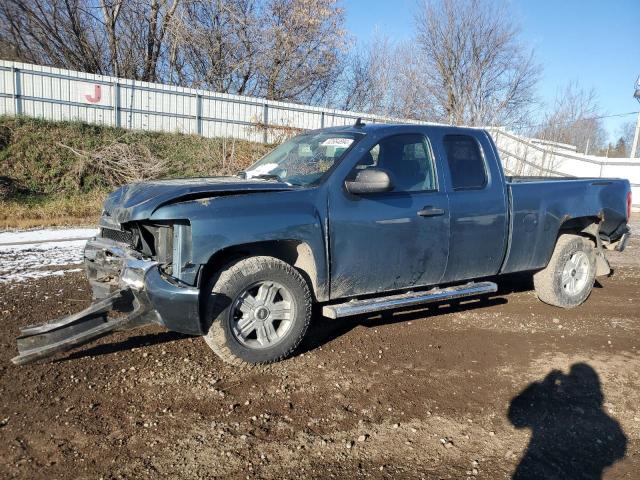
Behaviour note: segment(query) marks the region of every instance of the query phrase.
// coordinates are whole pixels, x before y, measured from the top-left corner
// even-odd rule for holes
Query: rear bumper
[[[199,289],[181,284],[176,280],[162,272],[158,263],[152,260],[142,258],[139,253],[132,250],[125,245],[104,238],[96,237],[87,242],[84,255],[87,274],[93,290],[94,300],[99,300],[119,290],[130,289],[137,301],[141,304],[143,311],[140,317],[140,323],[156,323],[164,326],[170,330],[191,335],[203,335],[199,311]]]

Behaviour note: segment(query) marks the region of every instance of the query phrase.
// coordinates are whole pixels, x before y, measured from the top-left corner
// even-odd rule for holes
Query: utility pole
[[[631,152],[631,159],[636,158],[637,149],[640,135],[640,113],[639,113],[637,118],[634,136]]]
[[[640,135],[640,112],[637,118],[636,125],[632,147],[631,152],[631,159],[636,158],[637,149]],[[638,77],[635,87],[634,97],[640,104],[640,77]]]

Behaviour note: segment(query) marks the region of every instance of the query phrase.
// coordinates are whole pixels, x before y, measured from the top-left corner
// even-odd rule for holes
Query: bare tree
[[[221,92],[254,95],[260,95],[257,67],[262,48],[261,41],[262,34],[260,16],[256,2],[252,0],[200,1],[196,0],[186,4],[177,21],[174,36],[171,70],[177,83],[200,88],[208,88]]]
[[[389,114],[389,99],[392,95],[394,66],[394,47],[388,38],[378,35],[366,45],[357,45],[349,52],[349,56],[345,61],[340,87],[342,95],[341,104],[342,108],[368,113]]]
[[[180,84],[214,89],[220,92],[254,95],[276,100],[301,101],[315,103],[321,102],[336,83],[342,60],[342,53],[346,45],[343,13],[335,0],[269,0],[262,2],[252,0],[200,1],[196,0],[186,4],[176,25],[175,36],[175,55],[171,56],[173,73]]]
[[[107,37],[109,46],[110,54],[111,69],[114,76],[119,76],[120,72],[118,54],[118,48],[117,31],[118,19],[122,6],[122,0],[116,0],[112,1],[106,0],[100,0],[100,2],[104,23],[105,33]]]
[[[13,57],[27,62],[58,66],[99,74],[110,73],[105,66],[105,56],[103,52],[103,39],[100,34],[100,22],[81,0],[4,0],[0,5],[0,41],[12,47]]]
[[[320,103],[336,84],[346,44],[343,13],[336,0],[21,0],[4,0],[0,5],[0,43],[3,47],[1,57],[101,74],[108,74],[146,81],[158,81],[212,89],[223,92],[263,96],[270,99]]]
[[[533,53],[525,48],[519,39],[519,29],[513,22],[505,4],[495,4],[478,0],[424,0],[416,16],[417,43],[420,50],[424,76],[424,87],[436,114],[436,120],[469,125],[516,125],[525,121],[535,100],[534,90],[539,76],[539,68],[534,61]]]
[[[593,89],[586,90],[579,86],[577,82],[571,82],[558,92],[555,102],[551,109],[547,112],[541,125],[535,128],[532,133],[537,137],[547,140],[573,145],[581,152],[596,152],[604,147],[606,137],[606,133],[602,123],[602,119],[598,118],[602,116],[596,93]]]
[[[345,63],[340,85],[341,95],[339,103],[343,109],[403,118],[433,120],[434,112],[423,85],[424,77],[419,59],[415,54],[411,42],[395,43],[385,36],[377,35],[365,45],[356,46],[350,53]]]
[[[259,80],[266,98],[278,100],[296,100],[316,103],[322,100],[335,83],[340,70],[341,54],[345,46],[344,15],[336,0],[268,0],[262,16],[263,30],[260,39],[262,47],[258,64]]]
[[[149,81],[164,79],[164,66],[168,31],[180,0],[98,0],[85,1],[79,0],[4,0],[0,5],[0,42],[11,46],[13,58],[28,62],[49,65],[100,74],[109,74]]]

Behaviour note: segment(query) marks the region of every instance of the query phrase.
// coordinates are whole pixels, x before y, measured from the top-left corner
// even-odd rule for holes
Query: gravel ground
[[[617,273],[601,280],[586,304],[574,310],[559,310],[537,302],[528,277],[516,276],[501,279],[499,292],[490,298],[385,315],[339,320],[320,319],[313,324],[310,338],[296,357],[266,368],[239,370],[219,362],[202,340],[151,327],[115,334],[46,363],[17,367],[8,362],[16,354],[14,339],[19,327],[77,311],[89,304],[89,287],[80,272],[0,284],[0,478],[365,478],[550,478],[640,478],[640,313],[639,309],[640,277],[639,238],[634,238],[626,253],[609,255]]]

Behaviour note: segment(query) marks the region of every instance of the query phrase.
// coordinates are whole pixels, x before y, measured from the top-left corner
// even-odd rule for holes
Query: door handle
[[[417,215],[424,217],[428,217],[439,216],[444,215],[445,211],[444,209],[432,207],[433,206],[427,206],[417,212]]]

